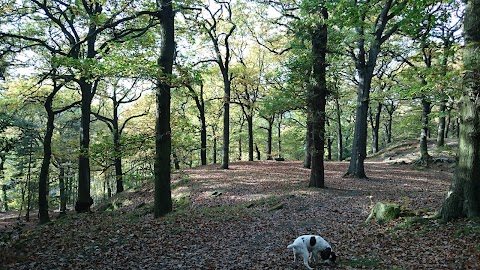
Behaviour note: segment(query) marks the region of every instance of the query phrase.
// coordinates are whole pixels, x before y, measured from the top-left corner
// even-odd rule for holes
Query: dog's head
[[[321,251],[320,255],[323,260],[329,260],[330,262],[335,263],[336,261],[336,256],[335,252],[332,251],[331,248],[326,248],[325,250]]]

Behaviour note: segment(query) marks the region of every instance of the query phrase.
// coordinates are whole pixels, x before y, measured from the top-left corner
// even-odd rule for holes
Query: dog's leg
[[[306,254],[304,254],[304,259],[303,257],[304,263],[304,264],[307,268],[307,269],[311,270],[315,270],[309,266],[308,261],[308,255]]]

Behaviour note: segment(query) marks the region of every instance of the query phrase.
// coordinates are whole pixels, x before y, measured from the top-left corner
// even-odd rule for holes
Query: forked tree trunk
[[[465,44],[463,57],[465,73],[463,79],[463,95],[461,101],[461,121],[459,143],[458,162],[450,190],[443,204],[440,214],[441,218],[446,221],[461,217],[466,217],[471,218],[480,216],[480,109],[480,62],[477,60],[480,59],[480,0],[467,0],[464,28]]]

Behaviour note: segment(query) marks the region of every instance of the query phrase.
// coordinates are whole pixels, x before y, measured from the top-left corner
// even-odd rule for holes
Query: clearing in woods
[[[417,170],[412,165],[390,164],[383,162],[366,162],[366,172],[369,178],[364,180],[341,178],[349,164],[344,162],[327,162],[325,166],[326,189],[307,188],[309,171],[303,168],[301,162],[256,161],[232,163],[230,170],[220,170],[217,165],[203,166],[175,174],[172,184],[175,201],[175,212],[165,217],[154,220],[152,216],[153,193],[152,185],[114,197],[107,203],[99,205],[94,213],[77,215],[72,213],[47,225],[39,226],[14,237],[15,241],[5,244],[0,252],[2,269],[293,269],[293,254],[285,247],[301,234],[320,234],[333,246],[338,256],[336,267],[311,264],[317,269],[478,269],[480,265],[480,223],[464,220],[443,224],[431,218],[439,208],[449,187],[452,169],[446,163],[427,170]],[[365,225],[365,220],[374,204],[380,201],[396,202],[416,216],[403,217],[385,224],[372,223]],[[296,269],[304,269],[303,265]]]

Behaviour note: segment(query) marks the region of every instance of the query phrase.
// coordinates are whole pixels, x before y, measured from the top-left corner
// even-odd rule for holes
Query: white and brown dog
[[[297,255],[302,255],[304,264],[309,270],[314,270],[309,265],[309,259],[311,258],[316,262],[316,255],[319,251],[322,260],[326,261],[330,264],[331,263],[335,263],[336,256],[332,248],[328,242],[321,237],[317,235],[303,235],[295,239],[293,243],[287,246],[288,249],[293,249],[294,257],[294,264],[296,264],[296,259]]]

